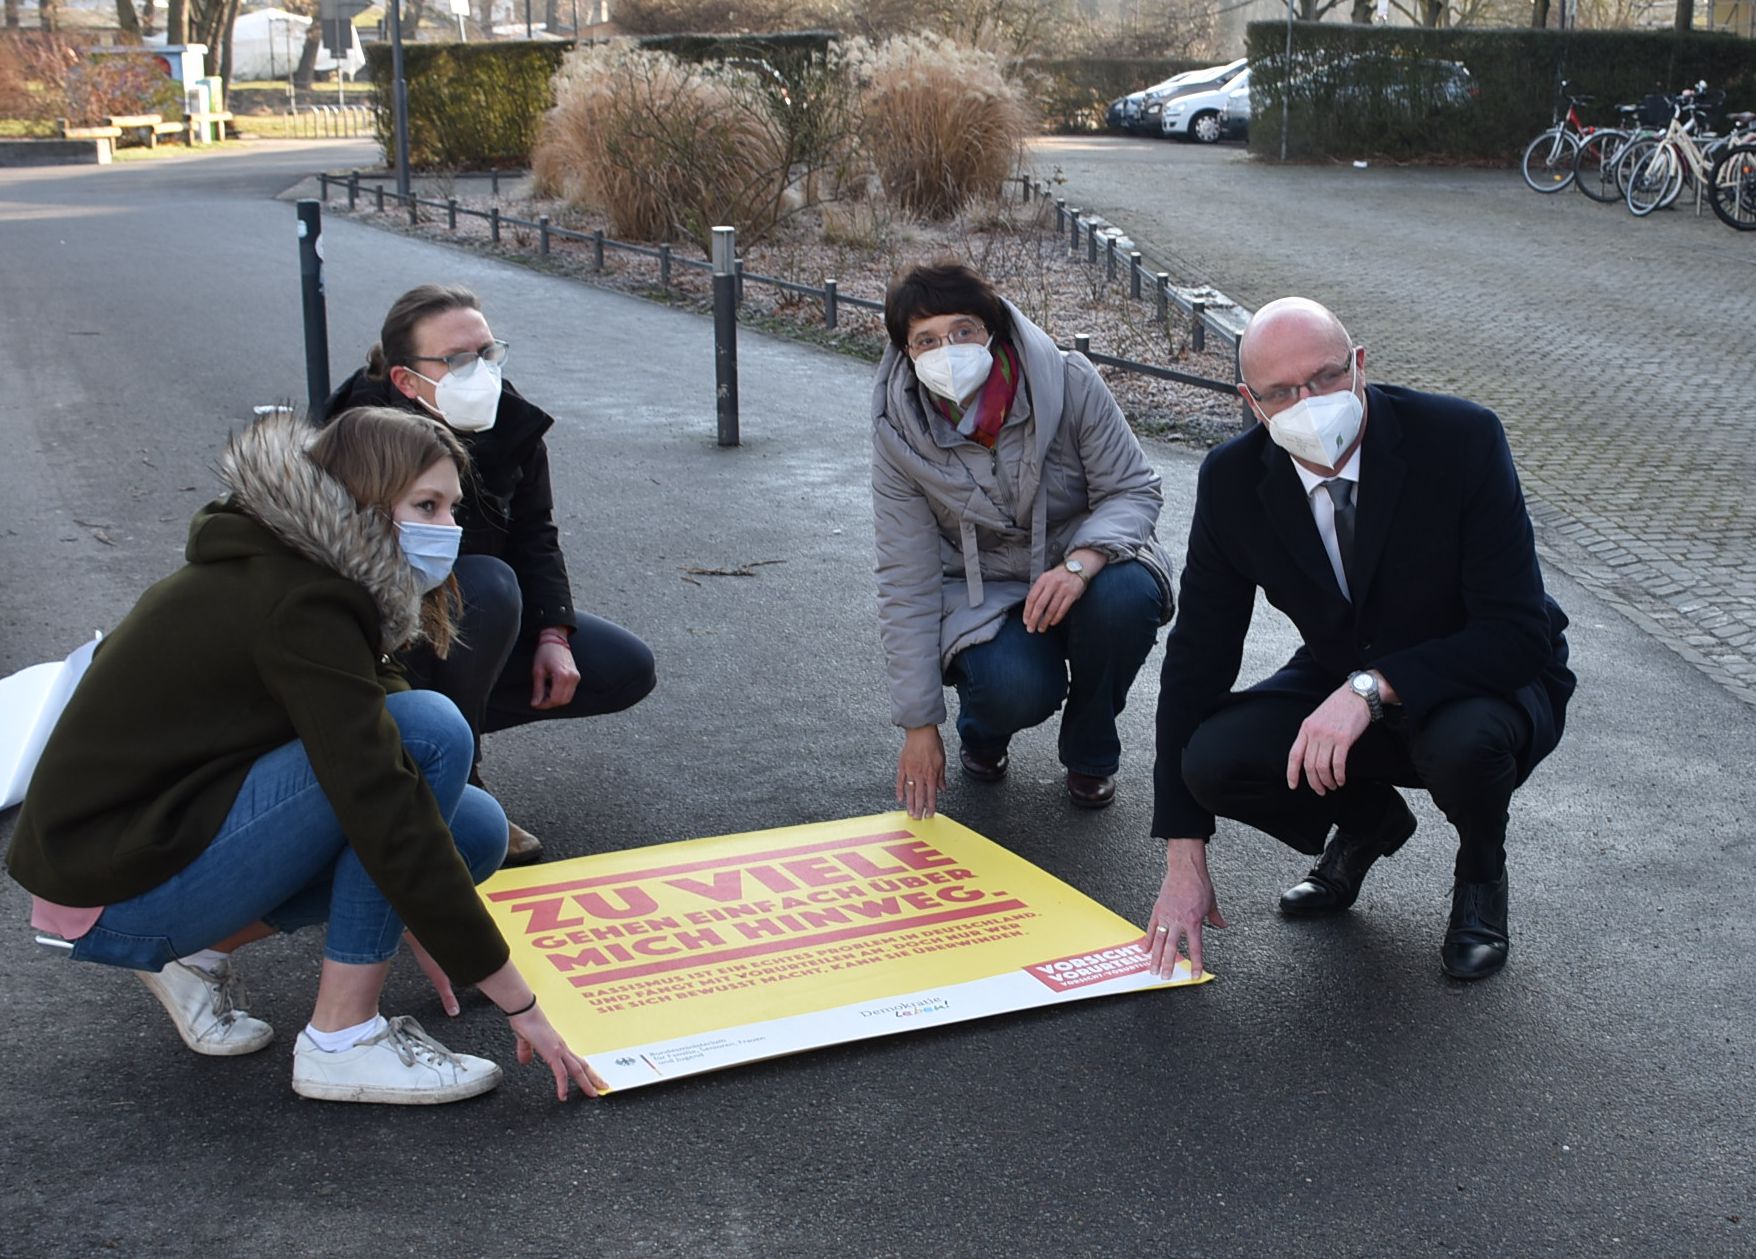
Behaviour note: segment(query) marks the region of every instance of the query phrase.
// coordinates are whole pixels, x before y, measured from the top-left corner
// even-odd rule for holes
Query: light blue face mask
[[[463,531],[461,527],[412,522],[397,522],[400,546],[407,561],[423,578],[423,594],[441,586],[451,573],[460,549]]]

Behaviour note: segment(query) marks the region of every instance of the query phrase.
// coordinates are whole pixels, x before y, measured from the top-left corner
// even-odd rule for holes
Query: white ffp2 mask
[[[931,392],[955,404],[961,405],[985,384],[991,372],[993,360],[988,344],[943,344],[921,355],[912,362],[917,379]]]
[[[462,432],[478,432],[493,428],[502,391],[501,367],[482,359],[466,377],[451,371],[436,381],[419,373],[413,373],[434,386],[436,402],[431,408],[452,429]]]
[[[1321,467],[1335,468],[1358,435],[1363,417],[1363,405],[1357,393],[1357,364],[1349,389],[1338,393],[1306,397],[1267,421],[1271,440],[1291,455]]]

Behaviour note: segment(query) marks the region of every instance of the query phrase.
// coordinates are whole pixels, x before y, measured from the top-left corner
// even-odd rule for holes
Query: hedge
[[[560,41],[498,41],[470,43],[405,43],[403,48],[411,170],[509,169],[526,167],[542,115],[553,105],[551,81],[572,42]],[[395,159],[391,45],[376,42],[366,48],[368,70],[375,87],[376,130],[388,163]]]
[[[1104,130],[1107,105],[1116,98],[1142,89],[1183,71],[1201,68],[1209,62],[1158,58],[1027,58],[1018,64],[1014,76],[1021,81],[1044,129],[1064,133]]]
[[[489,41],[472,43],[405,42],[403,56],[408,95],[410,165],[413,170],[509,169],[526,167],[543,114],[553,106],[552,79],[567,52],[575,46],[572,41]],[[639,44],[690,61],[748,58],[766,61],[791,82],[835,37],[830,32],[810,31],[768,35],[665,35],[642,38]],[[365,49],[369,74],[376,89],[376,130],[388,162],[394,164],[392,53],[389,43],[374,43]]]
[[[1256,22],[1248,26],[1247,46],[1251,64],[1251,152],[1279,157],[1283,96],[1287,107],[1287,156],[1303,160],[1356,158],[1514,160],[1533,136],[1551,123],[1561,80],[1572,82],[1571,92],[1597,98],[1583,112],[1588,122],[1612,123],[1616,103],[1633,103],[1652,91],[1676,91],[1701,79],[1727,92],[1727,109],[1756,108],[1756,43],[1734,35],[1708,32],[1495,30],[1410,28],[1322,23],[1295,23],[1289,74],[1285,22]],[[1454,63],[1468,68],[1467,80],[1456,73]]]

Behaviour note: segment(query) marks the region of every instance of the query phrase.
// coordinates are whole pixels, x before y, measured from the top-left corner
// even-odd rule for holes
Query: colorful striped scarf
[[[931,398],[941,413],[961,434],[989,449],[993,448],[1017,391],[1021,373],[1017,355],[1008,342],[996,340],[993,347],[993,363],[987,380],[979,394],[978,414],[970,414],[956,404],[936,395]]]

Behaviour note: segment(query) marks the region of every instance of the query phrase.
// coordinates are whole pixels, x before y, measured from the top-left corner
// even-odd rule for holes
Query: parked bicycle
[[[1711,170],[1718,151],[1728,145],[1731,139],[1696,132],[1697,123],[1705,130],[1706,119],[1725,100],[1723,91],[1708,92],[1703,82],[1694,89],[1678,95],[1667,131],[1658,140],[1629,145],[1618,163],[1627,168],[1625,198],[1631,212],[1640,218],[1677,201],[1686,180],[1696,188],[1697,209],[1704,190],[1711,188]]]
[[[1745,138],[1747,142],[1726,147],[1718,156],[1710,174],[1710,200],[1715,214],[1730,227],[1742,231],[1756,230],[1756,142],[1749,142],[1748,131]],[[1756,119],[1756,115],[1743,115],[1747,129]]]
[[[1593,102],[1595,97],[1566,95],[1571,84],[1563,80],[1560,88],[1568,103],[1564,117],[1558,114],[1553,125],[1533,139],[1524,151],[1521,166],[1523,178],[1532,189],[1540,193],[1557,193],[1574,181],[1580,145],[1598,129],[1582,124],[1577,107]]]
[[[1655,93],[1639,104],[1618,105],[1619,126],[1598,129],[1581,142],[1576,158],[1574,183],[1582,194],[1595,201],[1606,204],[1623,200],[1627,190],[1618,177],[1620,158],[1628,145],[1661,136],[1671,113],[1670,97]]]

